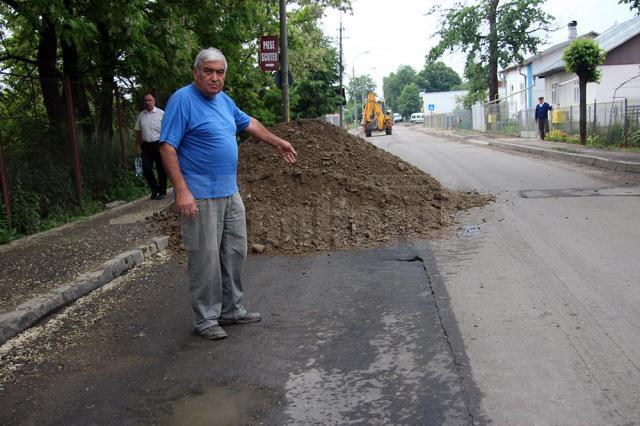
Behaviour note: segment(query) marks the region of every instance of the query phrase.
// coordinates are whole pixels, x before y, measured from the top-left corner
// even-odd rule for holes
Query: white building
[[[540,95],[555,108],[579,104],[579,93],[578,80],[575,74],[566,72],[562,56],[565,50],[576,37],[576,22],[572,21],[568,26],[569,32],[568,40],[550,47],[539,53],[524,60],[522,64],[509,67],[501,72],[501,79],[506,92],[502,100],[507,103],[510,116],[514,117],[522,110],[534,108]],[[640,98],[640,16],[613,26],[601,34],[589,32],[578,38],[594,39],[607,53],[606,61],[601,67],[601,79],[599,83],[588,83],[587,88],[587,103],[600,102],[611,102],[614,98]]]
[[[457,91],[435,92],[421,92],[420,95],[422,99],[423,107],[423,112],[426,114],[440,114],[453,112],[456,108],[458,104],[458,99],[467,95],[469,91],[463,90]]]
[[[587,83],[587,103],[591,105],[595,100],[599,103],[606,102],[612,102],[614,98],[619,99],[625,98],[640,99],[640,16],[607,29],[593,40],[607,53],[606,61],[600,66],[601,76],[600,83]],[[556,65],[538,73],[538,77],[545,80],[545,92],[542,96],[550,100],[554,106],[561,106],[577,105],[579,101],[579,94],[578,79],[576,74],[566,72],[564,61],[560,60]]]
[[[568,39],[544,50],[535,55],[525,59],[520,65],[514,65],[500,72],[505,94],[501,94],[502,100],[508,104],[509,115],[513,117],[523,110],[535,108],[538,97],[544,96],[550,104],[552,99],[547,94],[547,81],[543,78],[536,78],[550,70],[557,69],[560,63],[564,64],[562,58],[564,51],[577,36],[577,21],[571,21],[568,26]],[[593,39],[599,35],[593,31],[582,35],[577,38]]]

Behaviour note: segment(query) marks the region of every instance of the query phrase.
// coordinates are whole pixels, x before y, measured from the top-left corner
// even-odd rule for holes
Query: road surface
[[[411,125],[397,125],[392,136],[376,136],[368,140],[432,174],[449,187],[496,194],[497,202],[461,215],[457,232],[443,232],[440,240],[349,252],[322,253],[296,258],[251,256],[244,277],[248,308],[264,313],[262,323],[227,328],[230,338],[216,343],[194,336],[185,282],[185,256],[162,254],[65,309],[0,348],[0,424],[230,424],[510,424],[521,425],[540,424],[567,425],[635,424],[639,422],[640,294],[637,289],[640,266],[636,217],[640,207],[637,178],[449,141],[412,130]]]
[[[433,242],[431,248],[450,300],[471,366],[473,378],[483,396],[480,408],[497,424],[548,424],[571,425],[632,424],[640,422],[640,270],[640,228],[637,221],[640,208],[640,189],[638,177],[524,155],[507,153],[480,146],[460,143],[421,133],[412,125],[397,125],[392,136],[373,136],[369,141],[426,171],[451,188],[493,193],[498,199],[492,206],[462,215],[459,234],[467,238],[448,238]]]
[[[419,245],[327,253],[298,258],[251,256],[245,269],[246,307],[263,314],[263,322],[241,326],[224,326],[230,337],[221,341],[207,341],[193,334],[185,277],[185,256],[162,254],[141,265],[0,347],[0,424],[76,425],[99,424],[233,425],[256,424],[436,424],[469,425],[489,422],[479,411],[480,394],[471,382],[462,345],[443,288],[433,274],[428,250]]]

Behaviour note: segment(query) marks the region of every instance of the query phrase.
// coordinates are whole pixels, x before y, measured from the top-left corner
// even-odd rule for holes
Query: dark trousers
[[[143,142],[141,145],[143,174],[149,185],[152,194],[161,195],[165,195],[167,188],[167,176],[163,166],[159,148],[161,143],[155,142]],[[153,169],[154,162],[156,166],[158,177],[157,181]]]
[[[545,138],[545,134],[550,131],[549,130],[549,126],[548,117],[543,117],[545,118],[538,118],[537,121],[540,138],[542,140],[546,139]]]

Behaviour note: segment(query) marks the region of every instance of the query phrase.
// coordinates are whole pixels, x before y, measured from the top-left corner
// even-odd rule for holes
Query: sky
[[[410,65],[418,72],[424,65],[425,57],[431,47],[435,46],[438,40],[434,35],[438,28],[438,17],[425,15],[435,2],[420,0],[352,0],[353,12],[340,14],[337,10],[328,10],[322,22],[323,31],[338,47],[340,17],[342,14],[344,81],[345,86],[353,74],[357,76],[367,73],[372,76],[377,86],[377,95],[382,96],[382,82],[384,77],[397,70],[400,65]],[[631,19],[635,16],[628,6],[618,4],[618,0],[547,0],[543,6],[545,11],[555,17],[555,25],[559,30],[546,34],[547,42],[541,49],[566,40],[568,36],[567,23],[573,20],[577,20],[577,31],[579,35],[592,31],[600,33],[617,23]],[[462,76],[464,64],[464,56],[460,54],[445,55],[441,60],[458,72]],[[444,7],[454,4],[453,0],[442,0],[438,2]]]

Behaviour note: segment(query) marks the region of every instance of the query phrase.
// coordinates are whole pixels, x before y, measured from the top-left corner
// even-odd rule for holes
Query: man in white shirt
[[[135,126],[137,134],[136,139],[138,149],[142,157],[143,174],[148,183],[151,190],[151,199],[160,199],[166,197],[167,181],[167,176],[163,167],[162,161],[159,149],[159,142],[161,126],[164,111],[155,106],[156,99],[154,93],[149,91],[144,94],[145,109],[139,113]],[[153,168],[155,162],[158,176],[157,181]]]

